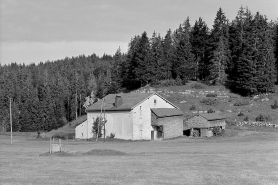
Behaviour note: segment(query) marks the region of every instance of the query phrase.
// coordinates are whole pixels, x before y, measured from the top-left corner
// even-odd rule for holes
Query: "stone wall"
[[[165,139],[167,139],[182,136],[183,134],[183,116],[173,116],[171,117],[158,118],[157,121],[157,125],[163,125],[164,140]]]

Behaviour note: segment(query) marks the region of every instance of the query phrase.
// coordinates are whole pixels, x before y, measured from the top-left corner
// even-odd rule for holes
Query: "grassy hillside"
[[[71,136],[75,134],[75,127],[82,123],[83,122],[87,119],[87,115],[83,115],[83,116],[77,118],[77,120],[72,121],[62,127],[57,129],[58,130],[53,130],[47,133],[42,137],[46,137],[49,138],[53,136],[58,136],[58,134],[61,138],[61,136],[66,138],[67,137],[73,137]]]
[[[235,121],[239,122],[242,121],[248,117],[249,121],[255,121],[260,114],[264,116],[269,118],[272,123],[278,123],[278,109],[272,109],[271,106],[275,100],[278,100],[278,93],[270,94],[263,94],[258,96],[250,97],[241,97],[240,95],[232,93],[227,89],[223,86],[209,86],[202,83],[196,82],[189,82],[187,85],[181,86],[162,87],[158,88],[150,87],[146,87],[136,90],[136,92],[156,92],[163,96],[176,105],[184,112],[186,116],[190,116],[193,114],[205,112],[211,109],[217,113],[220,113],[224,115],[231,121]]]
[[[196,82],[189,82],[187,85],[181,86],[161,87],[157,88],[148,86],[139,89],[133,92],[147,93],[150,92],[156,92],[158,93],[179,107],[185,114],[185,119],[195,114],[207,112],[208,110],[212,110],[227,117],[227,120],[231,122],[241,122],[247,119],[247,116],[249,121],[255,121],[258,116],[261,115],[268,118],[270,123],[278,124],[278,109],[272,109],[271,107],[278,98],[278,93],[270,94],[263,94],[258,96],[248,97],[241,97],[240,95],[232,93],[227,89],[223,86],[209,86],[202,83]],[[75,127],[87,119],[85,115],[73,121],[58,129],[45,134],[46,137],[50,137],[60,135],[66,135],[75,133]]]

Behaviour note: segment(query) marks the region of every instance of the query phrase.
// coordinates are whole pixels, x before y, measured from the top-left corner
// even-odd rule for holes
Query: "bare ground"
[[[42,155],[47,153],[49,149],[49,140],[36,140],[34,135],[30,134],[27,136],[22,134],[14,137],[14,144],[10,145],[9,135],[0,135],[0,184],[8,185],[11,184],[214,184],[236,184],[252,185],[261,184],[277,184],[278,180],[278,133],[272,132],[242,131],[238,131],[237,136],[202,139],[194,139],[185,137],[173,140],[132,142],[101,142],[68,140],[62,141],[63,149],[64,154],[56,155]]]

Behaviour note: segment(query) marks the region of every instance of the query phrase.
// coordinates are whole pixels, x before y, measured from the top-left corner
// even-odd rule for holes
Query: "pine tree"
[[[276,82],[277,84],[278,82],[278,77],[277,73],[278,75],[278,22],[276,22],[273,27],[274,27],[274,49],[275,47],[274,52],[276,60],[276,73],[277,77]]]
[[[263,93],[270,92],[274,92],[274,84],[276,80],[276,69],[275,62],[274,49],[272,37],[272,33],[271,28],[267,21],[267,18],[261,15],[260,15],[258,11],[254,17],[254,18],[252,26],[253,26],[254,39],[254,48],[256,52],[255,56],[254,57],[257,62],[256,66],[257,68],[257,88],[258,92]]]
[[[174,54],[174,49],[173,44],[172,33],[170,29],[169,29],[163,41],[163,50],[162,63],[163,69],[162,69],[164,76],[163,80],[164,79],[170,80],[172,78],[171,71],[172,66],[173,62]]]
[[[163,60],[163,48],[162,41],[160,35],[156,35],[158,34],[154,32],[151,39],[150,46],[150,58],[148,66],[148,73],[153,74],[153,75],[151,79],[150,78],[151,82],[158,81],[163,79],[167,76],[167,72],[165,69],[164,63],[162,62]]]
[[[129,44],[128,52],[127,55],[126,62],[124,66],[123,74],[122,79],[123,77],[123,86],[126,90],[127,91],[138,88],[142,85],[141,84],[138,78],[134,72],[138,65],[135,59],[136,57],[137,52],[140,39],[140,36],[134,36],[136,37],[132,38]]]
[[[234,33],[232,37],[233,37],[233,45],[232,49],[233,57],[233,63],[234,63],[229,76],[234,76],[229,78],[232,83],[232,87],[242,94],[246,95],[250,95],[258,93],[273,92],[274,90],[274,84],[276,77],[275,67],[275,63],[273,43],[271,33],[267,19],[258,13],[253,16],[249,10],[241,8],[236,19],[233,24]]]
[[[173,61],[172,70],[172,74],[175,79],[181,78],[183,84],[184,84],[190,79],[194,79],[195,77],[196,65],[194,61],[194,56],[192,53],[192,47],[190,41],[190,32],[191,26],[190,28],[189,18],[187,18],[183,25],[183,27],[180,26],[175,35],[176,41],[175,56]]]
[[[112,64],[111,72],[111,76],[112,84],[110,89],[109,90],[110,93],[116,93],[120,92],[122,87],[123,81],[122,75],[124,71],[123,62],[124,64],[122,53],[120,48],[118,48],[114,56],[114,60]]]
[[[208,38],[209,34],[208,32],[208,28],[206,24],[202,19],[203,18],[199,18],[199,20],[195,22],[195,23],[191,32],[192,33],[191,42],[192,48],[192,52],[195,56],[196,70],[197,79],[203,80],[207,79],[208,75],[209,75],[209,71],[208,51]]]
[[[138,80],[140,81],[140,85],[141,87],[151,82],[151,80],[153,76],[152,72],[153,70],[147,69],[153,67],[147,65],[150,64],[149,57],[150,59],[150,44],[149,39],[146,32],[143,32],[139,40],[138,46],[136,51],[135,52],[134,62],[136,65],[136,66],[133,71],[133,72]]]
[[[224,84],[226,79],[226,74],[225,72],[227,64],[229,60],[226,52],[227,50],[226,46],[224,43],[222,36],[221,35],[219,42],[218,41],[218,46],[214,52],[213,58],[212,60],[213,66],[211,70],[212,78],[214,79],[218,82],[222,84]]]
[[[229,62],[230,56],[229,45],[228,41],[229,37],[228,30],[228,22],[224,13],[220,7],[219,9],[216,16],[211,34],[211,43],[210,62],[211,66],[210,68],[210,72],[211,80],[215,81],[216,82],[223,83],[227,80],[225,78],[226,76],[226,72],[227,66]],[[219,70],[214,70],[217,69]]]

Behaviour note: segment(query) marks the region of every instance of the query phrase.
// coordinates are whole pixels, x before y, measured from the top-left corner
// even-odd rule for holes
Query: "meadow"
[[[241,130],[227,130],[227,133],[234,133],[230,136],[199,139],[186,137],[169,140],[157,141],[128,141],[112,140],[104,142],[73,140],[62,140],[63,153],[49,154],[49,140],[36,139],[36,133],[15,133],[12,146],[10,142],[9,134],[0,134],[0,185],[33,184],[149,184],[211,184],[215,185],[230,184],[258,185],[261,184],[268,185],[277,184],[278,180],[278,132],[264,132]]]

